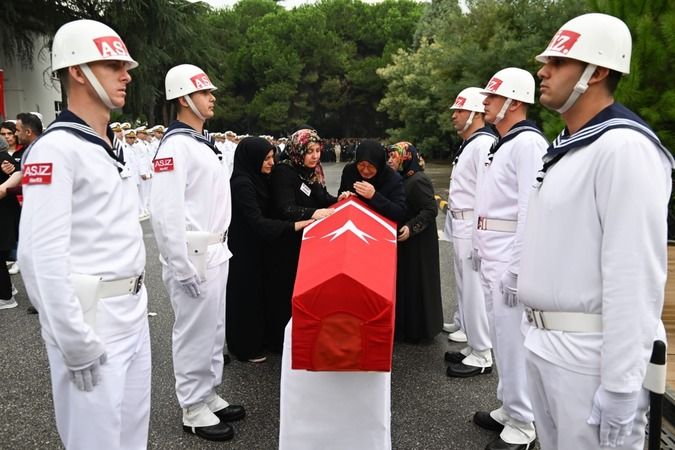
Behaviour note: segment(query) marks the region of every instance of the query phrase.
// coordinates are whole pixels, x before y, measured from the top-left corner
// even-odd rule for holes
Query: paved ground
[[[249,417],[235,425],[236,438],[228,443],[208,443],[183,432],[181,426],[181,412],[174,395],[170,339],[173,315],[161,278],[156,244],[148,221],[143,226],[147,251],[146,283],[149,294],[149,310],[158,314],[150,317],[153,362],[152,401],[149,447],[156,449],[197,449],[220,448],[255,450],[272,450],[278,447],[280,356],[271,355],[264,365],[234,362],[226,366],[220,394],[231,402],[245,405]],[[463,380],[446,378],[443,353],[450,348],[460,350],[461,344],[449,344],[444,333],[426,345],[395,344],[392,378],[392,439],[394,449],[455,450],[481,449],[497,435],[479,429],[470,422],[474,411],[499,406],[495,396],[497,378],[494,374]],[[28,303],[20,276],[14,276],[13,280],[19,291],[17,308],[0,312],[0,449],[52,449],[61,447],[54,423],[47,358],[39,331],[38,316],[25,314]],[[450,244],[441,241],[441,264],[445,319],[451,318],[455,305]],[[432,179],[438,193],[446,198],[450,165],[428,164],[427,173]],[[329,163],[324,165],[331,193],[335,193],[344,163]],[[438,226],[442,229],[443,220],[439,215]]]

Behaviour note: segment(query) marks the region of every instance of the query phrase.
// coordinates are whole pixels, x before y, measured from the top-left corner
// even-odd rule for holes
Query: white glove
[[[194,298],[198,298],[200,295],[200,286],[199,288],[200,282],[198,275],[194,275],[188,279],[182,280],[178,280],[178,281],[188,294]]]
[[[517,291],[517,275],[514,274],[507,270],[503,274],[500,280],[500,290],[503,296],[504,302],[507,306],[512,307],[516,306],[518,302]]]
[[[615,447],[623,445],[625,437],[631,434],[632,429],[637,410],[640,391],[628,393],[618,393],[605,390],[602,386],[599,386],[594,396],[591,413],[586,422],[590,425],[599,425],[600,446],[604,446]]]
[[[470,252],[469,259],[470,259],[472,263],[472,267],[473,271],[478,272],[480,271],[481,260],[476,249],[472,249],[471,254]]]
[[[70,380],[76,385],[79,390],[89,392],[93,390],[96,385],[100,383],[100,366],[106,363],[107,357],[105,353],[104,353],[93,361],[77,367],[69,367],[70,375]]]

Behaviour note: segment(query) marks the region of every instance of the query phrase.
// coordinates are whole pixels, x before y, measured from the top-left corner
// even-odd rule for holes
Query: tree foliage
[[[533,57],[543,50],[559,26],[566,20],[585,11],[583,1],[574,0],[471,0],[466,3],[467,11],[461,11],[456,0],[434,0],[416,31],[419,44],[413,51],[399,51],[393,64],[378,71],[388,84],[379,108],[387,113],[397,125],[390,130],[393,140],[403,139],[417,142],[426,153],[445,157],[448,153],[448,144],[455,145],[459,142],[452,128],[449,108],[458,92],[469,86],[483,87],[494,73],[505,67],[518,67],[528,70],[534,75],[539,66]],[[530,116],[541,124],[551,136],[561,129],[561,122],[556,116],[535,105],[530,110]]]
[[[510,66],[521,67],[535,73],[539,66],[533,57],[544,48],[557,28],[570,18],[587,11],[601,11],[621,17],[630,27],[634,40],[631,74],[620,83],[616,98],[645,117],[671,149],[675,147],[675,89],[670,77],[675,59],[675,3],[668,0],[436,0],[427,5],[408,0],[389,0],[371,5],[358,0],[323,0],[287,11],[273,0],[241,0],[231,8],[213,9],[205,3],[176,0],[95,1],[91,0],[5,0],[0,11],[0,55],[30,67],[36,34],[51,36],[64,22],[78,18],[92,18],[111,25],[123,38],[140,67],[134,70],[125,108],[116,118],[166,124],[175,114],[164,98],[164,76],[170,67],[184,62],[199,65],[218,87],[216,115],[208,128],[277,135],[291,131],[297,124],[310,123],[326,136],[365,136],[414,141],[428,154],[443,157],[458,140],[451,126],[449,106],[458,92],[466,86],[482,86],[499,69]],[[563,127],[559,115],[534,105],[529,113],[551,138]]]

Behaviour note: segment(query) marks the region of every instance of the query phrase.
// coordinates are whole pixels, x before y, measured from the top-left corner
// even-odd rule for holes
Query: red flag
[[[393,345],[396,286],[396,224],[369,209],[363,202],[350,198],[335,205],[336,213],[307,227],[304,233],[293,297],[292,368],[327,371],[390,371]]]

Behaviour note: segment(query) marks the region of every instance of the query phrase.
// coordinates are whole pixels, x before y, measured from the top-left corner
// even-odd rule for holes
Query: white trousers
[[[167,266],[163,266],[162,275],[175,315],[172,337],[173,364],[176,381],[176,393],[180,407],[185,408],[202,403],[213,393],[222,380],[224,343],[225,339],[225,307],[226,287],[229,268],[229,261],[207,269],[207,280],[200,285],[201,294],[197,299],[190,296],[175,278]]]
[[[69,378],[70,372],[64,363],[60,350],[53,344],[46,345],[49,360],[57,428],[63,444],[67,450],[114,449],[134,450],[147,448],[150,411],[151,377],[151,355],[148,323],[146,317],[139,331],[124,335],[117,334],[109,339],[101,335],[108,361],[100,367],[101,381],[90,393],[79,390]]]
[[[148,212],[149,210],[150,194],[152,182],[152,179],[144,180],[141,179],[140,184],[139,192],[141,197],[139,198],[141,210],[144,212]]]
[[[507,263],[496,261],[482,260],[480,273],[484,292],[491,339],[494,349],[499,377],[497,396],[502,403],[504,411],[510,418],[522,423],[531,423],[534,418],[526,378],[524,336],[520,329],[524,308],[519,302],[515,307],[510,307],[505,304],[499,285],[501,276],[506,269]]]
[[[285,330],[281,375],[280,400],[280,423],[279,450],[391,450],[391,377],[389,372],[314,372],[303,370],[292,370],[291,362],[292,344],[291,340],[292,318]]]
[[[458,310],[462,316],[461,321],[464,330],[467,336],[468,344],[473,350],[483,352],[492,348],[489,326],[485,304],[485,298],[479,273],[473,270],[470,258],[472,250],[472,244],[471,239],[453,237],[454,257],[454,266],[458,305]]]
[[[599,426],[587,425],[587,420],[591,412],[593,396],[600,384],[600,377],[573,372],[549,362],[527,350],[527,372],[539,441],[542,450],[574,450],[610,448],[599,446]],[[625,438],[624,445],[614,449],[629,450],[640,450],[644,448],[646,417],[649,400],[648,391],[643,389],[638,402],[638,410],[631,435]]]

